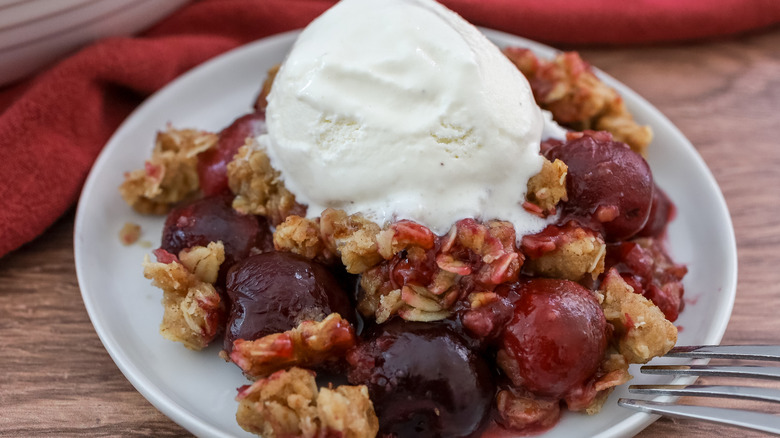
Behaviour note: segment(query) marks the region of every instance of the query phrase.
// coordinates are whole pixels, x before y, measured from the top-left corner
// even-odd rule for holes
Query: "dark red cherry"
[[[625,240],[640,231],[648,220],[653,197],[653,180],[650,168],[644,159],[626,144],[614,141],[609,133],[589,131],[580,137],[550,148],[545,155],[551,160],[560,159],[568,166],[567,185],[568,201],[563,204],[562,211],[563,218],[576,218],[597,230],[602,229],[607,241]]]
[[[657,186],[654,187],[652,203],[648,220],[644,227],[637,233],[636,237],[659,237],[663,235],[669,222],[673,217],[675,213],[675,207],[664,191]]]
[[[271,231],[265,219],[257,216],[240,214],[230,206],[231,199],[227,196],[216,196],[201,199],[176,207],[169,212],[164,225],[161,248],[175,255],[183,249],[195,246],[205,246],[212,242],[222,241],[225,249],[225,261],[221,266],[222,278],[234,263],[248,256],[253,248],[268,250],[273,248]]]
[[[241,261],[231,268],[227,276],[227,293],[231,308],[225,342],[225,349],[231,352],[234,339],[253,340],[270,334],[283,332],[292,329],[305,320],[322,320],[328,315],[335,312],[354,323],[355,313],[347,294],[333,275],[326,267],[298,255],[290,253],[273,251],[255,255]]]
[[[201,191],[207,196],[216,195],[228,190],[227,165],[232,160],[239,148],[245,144],[246,139],[266,132],[266,126],[264,113],[253,113],[242,116],[220,132],[217,147],[198,155],[198,173]]]
[[[514,384],[542,396],[561,398],[584,384],[597,370],[602,360],[607,345],[606,322],[603,312],[592,292],[577,283],[563,280],[537,278],[520,283],[518,290],[520,297],[514,304],[514,315],[503,334],[502,346],[512,364],[503,367]]]
[[[463,339],[445,323],[415,323],[397,319],[374,329],[367,341],[356,348],[346,357],[351,367],[348,377],[351,384],[366,384],[380,422],[380,433],[400,437],[470,437],[479,432],[489,413],[495,393],[495,385],[486,361],[465,346]]]

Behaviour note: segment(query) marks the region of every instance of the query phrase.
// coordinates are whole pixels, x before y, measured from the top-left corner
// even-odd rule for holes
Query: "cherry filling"
[[[200,187],[203,193],[207,196],[216,195],[228,191],[227,165],[233,158],[237,152],[245,143],[248,137],[253,137],[266,132],[265,114],[260,111],[242,116],[220,132],[217,147],[198,155],[198,172]]]
[[[592,292],[577,283],[565,280],[536,278],[514,285],[519,297],[514,303],[514,315],[503,334],[501,342],[504,354],[500,364],[515,386],[524,388],[538,395],[561,399],[581,387],[595,374],[602,360],[607,344],[607,324],[601,308]]]
[[[636,241],[613,244],[608,246],[607,251],[606,263],[607,271],[612,267],[616,268],[626,282],[633,288],[635,293],[641,294],[653,302],[664,314],[669,321],[675,322],[684,307],[682,280],[688,269],[683,265],[674,263],[664,251],[659,242],[653,239],[636,239]]]
[[[289,330],[295,327],[304,320],[321,320],[331,313],[338,313],[344,318],[354,323],[355,314],[347,295],[335,277],[324,267],[301,256],[290,253],[272,251],[252,256],[240,262],[231,268],[227,276],[227,295],[232,307],[227,326],[224,349],[232,352],[233,342],[238,339],[251,340],[264,336]]]
[[[606,241],[616,241],[628,239],[642,230],[648,220],[653,198],[653,181],[650,169],[646,161],[626,144],[612,141],[610,133],[586,131],[581,136],[549,148],[545,154],[549,160],[559,159],[568,165],[567,186],[568,201],[562,204],[562,219],[575,219],[596,230],[603,230]]]
[[[243,215],[232,209],[226,167],[247,140],[267,131],[264,107],[275,71],[271,71],[256,105],[256,112],[242,116],[220,132],[217,146],[197,156],[199,184],[205,198],[174,208],[166,219],[158,261],[176,261],[180,250],[221,240],[226,253],[216,286],[225,299],[229,315],[223,344],[233,361],[255,378],[292,365],[313,368],[339,363],[327,372],[344,372],[344,358],[349,365],[347,380],[353,385],[366,385],[379,421],[379,435],[385,438],[422,437],[475,437],[483,431],[493,408],[500,425],[529,434],[554,426],[564,402],[573,411],[592,406],[608,342],[616,339],[593,292],[573,281],[526,276],[553,275],[533,266],[534,261],[577,240],[598,239],[600,256],[607,241],[606,272],[613,266],[632,287],[655,303],[672,322],[682,309],[684,266],[673,263],[658,242],[674,212],[674,205],[654,183],[648,163],[624,143],[617,142],[606,132],[569,133],[566,142],[548,138],[540,146],[541,153],[550,160],[561,159],[568,167],[566,182],[568,199],[558,206],[560,220],[534,235],[523,237],[519,250],[513,224],[496,220],[460,219],[445,236],[436,236],[426,227],[404,219],[388,226],[392,238],[374,242],[385,260],[362,273],[363,290],[341,265],[329,268],[296,254],[274,251],[271,229],[265,217]],[[373,306],[387,312],[384,325],[370,323],[365,333],[354,334],[358,319],[350,297],[359,292],[367,309],[365,315],[381,316]],[[530,81],[536,95],[546,95],[554,88],[543,72]],[[577,122],[576,111],[553,107],[563,121]],[[338,347],[321,356],[312,346],[326,341]],[[324,321],[321,331],[306,331],[314,325],[302,321]],[[578,281],[595,286],[599,281],[589,276]],[[450,318],[439,322],[407,322],[400,318],[422,321]]]
[[[220,269],[220,279],[217,285],[222,285],[228,269],[236,262],[247,257],[254,248],[267,251],[273,248],[271,231],[265,218],[237,213],[230,205],[231,199],[226,196],[217,196],[200,199],[172,209],[166,219],[162,235],[161,248],[170,253],[176,255],[183,249],[195,246],[206,246],[211,242],[222,241],[225,251],[225,260]]]
[[[380,422],[380,434],[398,437],[470,437],[478,433],[488,416],[495,392],[495,386],[488,366],[484,359],[466,347],[465,342],[451,327],[443,323],[413,323],[397,319],[374,328],[367,341],[348,354],[347,359],[351,367],[348,377],[351,384],[366,384]]]

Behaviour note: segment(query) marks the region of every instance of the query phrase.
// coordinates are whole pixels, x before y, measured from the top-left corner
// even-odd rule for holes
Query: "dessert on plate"
[[[252,110],[218,133],[170,127],[160,133],[145,168],[129,172],[119,192],[139,214],[167,214],[160,247],[144,261],[144,275],[163,291],[162,335],[194,351],[221,342],[223,358],[239,367],[250,380],[238,392],[237,421],[245,430],[268,437],[476,436],[502,429],[520,434],[540,433],[554,426],[564,410],[596,414],[613,388],[629,380],[628,366],[664,354],[677,342],[674,322],[682,308],[684,268],[665,254],[662,239],[675,207],[656,184],[643,154],[651,144],[651,129],[635,122],[616,91],[603,84],[575,52],[541,60],[526,48],[497,48],[473,26],[433,0],[342,0],[304,29],[285,61],[268,72]]]

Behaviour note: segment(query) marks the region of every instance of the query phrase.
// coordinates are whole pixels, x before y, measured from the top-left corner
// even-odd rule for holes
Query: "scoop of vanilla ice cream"
[[[343,0],[312,22],[301,34],[277,75],[267,102],[268,133],[257,139],[267,150],[272,165],[281,172],[285,184],[299,202],[307,204],[309,217],[318,217],[327,206],[353,213],[359,212],[380,224],[399,219],[411,219],[442,235],[459,219],[470,217],[486,220],[497,219],[512,221],[519,236],[541,230],[546,222],[522,209],[528,179],[540,171],[543,162],[538,150],[544,121],[525,78],[480,31],[453,12],[432,0]]]

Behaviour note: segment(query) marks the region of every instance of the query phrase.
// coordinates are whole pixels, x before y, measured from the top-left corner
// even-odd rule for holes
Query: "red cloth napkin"
[[[334,0],[202,0],[188,6],[136,38],[117,38],[104,40],[84,49],[34,78],[0,92],[0,256],[35,238],[74,204],[91,165],[99,152],[121,121],[145,98],[182,73],[210,58],[250,41],[284,31],[302,27],[333,4]],[[739,32],[780,22],[780,0],[441,0],[473,23],[552,43],[583,44],[610,44],[642,43],[708,37]]]

